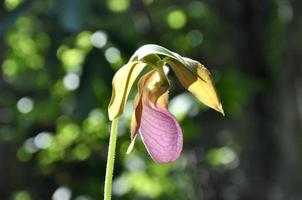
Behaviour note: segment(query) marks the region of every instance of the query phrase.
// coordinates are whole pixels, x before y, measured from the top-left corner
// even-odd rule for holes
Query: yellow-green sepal
[[[112,85],[112,94],[110,102],[108,107],[108,111],[109,119],[112,120],[122,114],[129,94],[134,82],[138,76],[142,71],[146,65],[146,63],[139,61],[131,61],[133,62],[129,62],[118,70],[113,78]]]
[[[189,66],[190,70],[186,67],[185,67],[180,63],[174,60],[169,60],[168,63],[176,75],[178,79],[185,88],[189,91],[199,100],[207,106],[214,109],[224,115],[224,111],[212,81],[210,77],[210,74],[206,67],[205,67],[200,63],[196,61],[184,57],[183,59],[187,62],[187,66]]]

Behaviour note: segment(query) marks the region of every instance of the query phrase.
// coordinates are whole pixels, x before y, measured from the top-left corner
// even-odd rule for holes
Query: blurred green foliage
[[[66,200],[89,200],[102,198],[110,123],[107,116],[107,108],[111,93],[111,80],[116,70],[124,64],[138,47],[147,43],[157,43],[183,55],[199,60],[211,71],[226,112],[226,118],[222,118],[212,111],[208,111],[182,88],[171,72],[170,79],[173,87],[171,93],[170,109],[181,123],[184,133],[184,150],[180,159],[173,164],[165,165],[155,164],[149,157],[141,141],[137,142],[134,151],[129,155],[125,155],[129,141],[129,126],[132,110],[131,99],[127,106],[120,124],[113,188],[113,199],[135,200],[154,199],[241,199],[249,195],[241,191],[241,184],[252,188],[253,184],[247,181],[248,173],[246,163],[241,162],[242,154],[248,142],[244,125],[255,118],[249,116],[246,108],[250,109],[258,95],[268,90],[270,78],[276,76],[282,58],[285,23],[282,11],[283,1],[274,1],[268,6],[270,13],[269,18],[266,22],[269,28],[268,32],[261,28],[263,24],[255,24],[257,30],[270,34],[266,48],[271,51],[263,54],[271,74],[266,77],[261,76],[263,68],[253,66],[253,55],[258,55],[257,51],[242,53],[243,46],[247,44],[251,38],[248,32],[242,31],[246,25],[240,18],[241,6],[251,5],[234,1],[227,3],[206,0],[200,1],[109,0],[103,1],[83,0],[3,0],[0,11],[0,46],[1,71],[0,86],[0,184],[0,199],[24,200],[43,199]]]

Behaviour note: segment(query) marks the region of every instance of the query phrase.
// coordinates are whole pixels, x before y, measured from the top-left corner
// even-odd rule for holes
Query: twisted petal
[[[111,120],[117,117],[123,112],[125,104],[132,86],[137,77],[141,72],[146,65],[145,63],[138,61],[133,61],[135,62],[130,62],[125,65],[121,68],[118,71],[115,75],[112,82],[113,87],[112,91],[112,95],[108,109],[109,117],[110,121]]]
[[[166,163],[174,161],[179,157],[182,150],[183,141],[182,132],[180,127],[176,119],[166,108],[158,106],[147,101],[143,103],[143,109],[140,124],[139,132],[144,143],[149,153],[153,160],[159,163]]]

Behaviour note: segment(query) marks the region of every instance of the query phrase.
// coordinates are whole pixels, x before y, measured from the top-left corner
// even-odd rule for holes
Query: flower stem
[[[112,120],[111,131],[109,144],[107,160],[106,172],[104,190],[104,200],[109,200],[111,199],[112,181],[114,165],[115,153],[117,137],[118,127],[118,118]]]

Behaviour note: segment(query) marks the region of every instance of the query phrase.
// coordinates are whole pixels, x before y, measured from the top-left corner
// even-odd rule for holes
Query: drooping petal
[[[131,127],[131,137],[132,141],[128,148],[127,153],[130,153],[133,148],[137,133],[138,128],[139,132],[150,155],[156,162],[163,163],[172,162],[178,158],[182,149],[182,132],[180,127],[174,116],[168,111],[168,92],[169,84],[165,74],[160,74],[157,70],[153,70],[141,77],[138,86],[138,92],[135,99],[134,106],[135,111],[132,118]],[[152,124],[148,126],[148,119]],[[157,140],[157,144],[153,144],[155,140]]]
[[[166,163],[174,161],[178,158],[181,152],[183,143],[182,132],[180,127],[175,117],[169,112],[167,108],[169,83],[166,77],[163,73],[161,75],[158,71],[154,71],[144,84],[141,100],[142,105],[142,109],[139,127],[139,132],[144,143],[152,159],[159,163]]]
[[[184,86],[187,89],[196,97],[202,102],[206,105],[220,112],[224,115],[224,112],[221,104],[218,98],[214,87],[210,78],[210,75],[207,69],[197,61],[184,57],[161,46],[154,44],[148,44],[139,48],[133,55],[130,60],[132,61],[141,60],[149,60],[150,55],[152,59],[148,62],[158,62],[153,55],[158,55],[166,57],[162,59],[163,62],[167,62],[172,68],[180,81]]]
[[[135,62],[130,62],[128,63],[118,70],[113,79],[112,83],[113,87],[112,92],[112,96],[109,105],[108,109],[109,119],[111,120],[117,117],[123,112],[125,104],[132,86],[137,77],[141,72],[146,65],[145,63],[138,61],[133,61]]]
[[[190,66],[190,70],[187,68],[182,66],[180,63],[173,61],[168,62],[172,69],[183,86],[188,90],[198,99],[206,105],[210,107],[223,114],[224,116],[224,112],[221,104],[211,79],[209,71],[201,64],[199,62],[186,58],[182,58],[187,62],[187,66]],[[194,73],[191,72],[193,71]]]
[[[166,109],[162,107],[158,107],[147,102],[144,102],[140,125],[139,132],[144,143],[149,153],[153,160],[159,163],[167,163],[172,162],[179,158],[180,154],[182,150],[183,140],[182,132],[180,127],[175,117]]]

